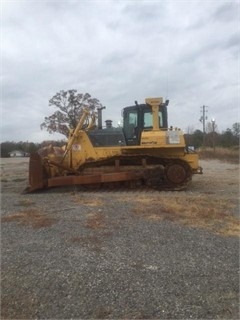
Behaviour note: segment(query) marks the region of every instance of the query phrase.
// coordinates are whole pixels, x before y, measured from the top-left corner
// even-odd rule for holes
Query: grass
[[[48,227],[52,226],[55,222],[55,219],[52,218],[43,213],[36,209],[28,209],[30,210],[19,211],[21,212],[11,214],[7,216],[3,216],[0,221],[3,223],[15,222],[21,225],[26,226],[30,226],[35,229],[39,228]]]
[[[35,203],[28,199],[26,199],[18,201],[17,205],[16,203],[15,206],[30,207],[34,205]]]
[[[77,203],[87,206],[92,207],[102,207],[104,205],[104,201],[103,201],[100,199],[95,199],[92,197],[91,199],[85,198],[84,197],[82,193],[81,196],[77,195],[73,196],[73,200],[76,204]]]
[[[212,148],[208,148],[210,147],[203,148],[203,147],[198,151],[200,159],[216,159],[227,162],[234,163],[239,163],[240,154],[238,145],[237,147],[228,148],[216,147],[215,150]]]
[[[237,217],[233,216],[232,211],[237,207],[228,200],[221,200],[216,202],[212,197],[201,196],[192,198],[192,200],[188,198],[176,197],[156,199],[150,199],[144,196],[135,201],[135,206],[132,212],[137,215],[141,215],[148,220],[160,221],[167,220],[191,227],[204,228],[210,230],[215,233],[227,236],[240,236],[240,223]]]
[[[104,215],[101,213],[92,213],[94,214],[89,214],[89,216],[85,224],[85,227],[91,229],[101,229],[105,227],[106,226],[105,219]]]

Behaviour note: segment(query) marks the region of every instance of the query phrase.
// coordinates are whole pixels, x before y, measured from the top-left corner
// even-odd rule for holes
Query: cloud
[[[239,4],[236,4],[238,3],[234,1],[230,2],[224,2],[224,4],[220,4],[216,9],[213,15],[213,19],[216,19],[223,22],[230,22],[236,18],[237,18],[237,11]]]
[[[237,27],[237,2],[173,1],[166,2],[150,1],[135,2],[129,1],[39,1],[2,2],[2,27],[3,31],[2,48],[2,98],[3,102],[1,140],[30,140],[29,136],[39,141],[52,138],[47,133],[39,129],[44,117],[54,113],[54,108],[48,105],[49,99],[60,90],[76,89],[81,93],[89,92],[92,96],[97,98],[108,108],[104,112],[105,119],[112,118],[115,125],[120,118],[122,108],[132,104],[137,100],[140,104],[148,96],[162,96],[170,99],[169,112],[169,124],[185,129],[190,126],[201,130],[200,115],[200,107],[204,104],[209,106],[209,117],[215,117],[219,130],[225,130],[237,121],[237,108],[240,100],[237,91],[239,83],[237,72],[239,35]]]

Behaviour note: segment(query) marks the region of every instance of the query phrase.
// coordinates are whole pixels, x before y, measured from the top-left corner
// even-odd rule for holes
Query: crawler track
[[[89,163],[80,169],[83,175],[98,172],[106,173],[119,170],[121,172],[137,172],[135,173],[141,177],[139,179],[120,182],[113,182],[109,184],[99,184],[99,187],[105,189],[124,188],[135,189],[140,188],[145,190],[149,189],[164,190],[170,190],[174,191],[186,189],[192,178],[192,170],[188,163],[179,159],[173,159],[154,157],[148,155],[139,157],[139,155],[132,155],[130,156],[116,157],[96,163]],[[90,187],[86,185],[86,189]]]
[[[136,189],[153,190],[167,190],[176,191],[186,189],[192,177],[192,170],[188,163],[179,159],[171,159],[148,156],[131,155],[131,156],[114,157],[103,161],[98,161],[88,162],[77,170],[68,170],[62,175],[54,177],[49,177],[46,168],[52,166],[58,166],[61,170],[63,165],[48,161],[43,163],[41,157],[35,154],[30,160],[30,165],[29,169],[30,173],[29,178],[30,187],[26,189],[26,192],[30,192],[51,187],[71,185],[78,185],[87,190],[95,190],[99,189],[104,190]]]

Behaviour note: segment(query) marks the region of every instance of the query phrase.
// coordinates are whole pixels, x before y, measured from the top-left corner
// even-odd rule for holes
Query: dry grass
[[[231,203],[227,200],[222,199],[222,200],[216,202],[216,200],[210,196],[200,196],[192,199],[188,198],[177,197],[153,199],[150,199],[146,197],[142,197],[136,200],[136,204],[133,210],[134,214],[140,215],[149,220],[153,220],[157,221],[168,220],[192,227],[205,228],[222,235],[229,236],[240,236],[240,226],[239,219],[232,214],[232,211],[236,206]]]
[[[32,201],[28,199],[26,199],[18,201],[18,203],[14,205],[17,206],[29,207],[34,205],[34,201],[33,203]]]
[[[103,214],[99,212],[96,213],[88,214],[88,218],[84,226],[87,228],[92,229],[101,229],[106,227],[105,218]]]
[[[97,308],[94,312],[94,318],[97,319],[109,319],[110,315],[111,315],[112,311],[109,307],[101,306]]]
[[[102,240],[99,236],[93,235],[95,236],[84,236],[74,237],[70,238],[70,242],[75,244],[79,244],[84,247],[92,250],[99,253],[102,251]]]
[[[30,210],[21,211],[21,212],[2,217],[1,220],[2,223],[13,222],[15,222],[21,225],[26,226],[30,226],[35,229],[40,228],[49,227],[53,225],[55,223],[56,219],[50,217],[36,209],[28,209]]]
[[[100,207],[104,206],[104,201],[100,200],[102,199],[98,199],[90,198],[92,199],[85,198],[81,195],[82,197],[78,196],[80,195],[76,195],[73,197],[73,201],[76,203],[78,203],[86,206],[93,207]]]
[[[239,163],[239,158],[240,156],[239,149],[238,147],[232,148],[224,148],[216,147],[215,150],[215,152],[213,148],[201,148],[198,153],[199,153],[200,160],[201,159],[216,159],[232,163]]]

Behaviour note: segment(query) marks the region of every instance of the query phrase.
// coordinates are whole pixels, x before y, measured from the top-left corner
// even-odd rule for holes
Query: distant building
[[[25,157],[26,156],[24,152],[20,150],[14,150],[10,152],[7,154],[11,157]]]

